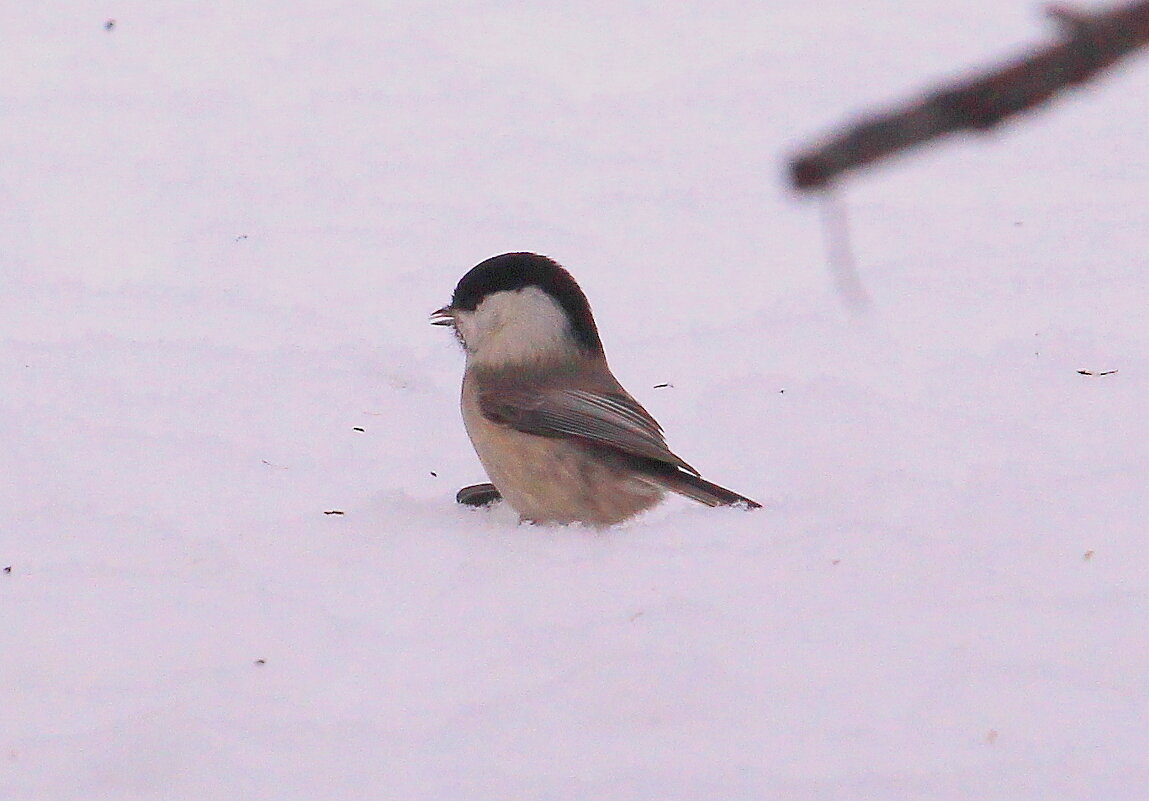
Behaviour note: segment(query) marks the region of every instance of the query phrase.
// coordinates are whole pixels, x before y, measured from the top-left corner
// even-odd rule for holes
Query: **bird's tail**
[[[711,507],[724,506],[743,506],[749,509],[761,508],[761,504],[751,499],[685,471],[676,469],[672,471],[660,471],[656,478],[658,484],[669,490]]]

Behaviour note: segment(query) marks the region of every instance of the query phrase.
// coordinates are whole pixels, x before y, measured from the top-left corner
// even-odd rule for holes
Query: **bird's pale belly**
[[[606,526],[620,522],[654,506],[664,497],[664,491],[622,466],[610,464],[573,441],[527,434],[492,422],[482,416],[474,393],[464,384],[461,410],[468,435],[491,481],[524,521],[543,523],[584,523],[597,526]]]

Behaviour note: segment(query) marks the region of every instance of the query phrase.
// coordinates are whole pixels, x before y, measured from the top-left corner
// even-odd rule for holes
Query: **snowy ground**
[[[468,3],[63,2],[6,13],[0,71],[0,565],[0,797],[6,799],[1008,799],[1149,798],[1149,415],[1149,137],[1149,63],[1144,58],[992,138],[957,140],[852,180],[844,194],[871,312],[852,316],[825,269],[817,206],[791,197],[780,180],[784,156],[846,115],[1012,51],[1046,33],[1033,3],[892,2]],[[457,487],[483,478],[456,413],[462,358],[449,335],[425,322],[471,264],[503,250],[539,250],[567,264],[591,297],[616,374],[665,426],[671,446],[710,477],[766,503],[756,514],[672,502],[618,531],[517,527],[509,511],[465,512],[452,502]]]

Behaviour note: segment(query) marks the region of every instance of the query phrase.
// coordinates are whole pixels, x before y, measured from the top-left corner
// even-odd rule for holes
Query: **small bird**
[[[480,262],[458,282],[450,303],[431,314],[432,324],[452,326],[467,355],[460,402],[465,428],[491,482],[461,489],[457,501],[478,507],[504,498],[525,522],[611,526],[657,505],[669,490],[709,506],[737,505],[759,509],[760,503],[701,478],[700,473],[668,449],[660,425],[619,383],[610,370],[589,303],[573,277],[554,260],[534,253],[506,253]]]

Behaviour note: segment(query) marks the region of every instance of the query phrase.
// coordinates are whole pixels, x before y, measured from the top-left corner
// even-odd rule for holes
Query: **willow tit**
[[[470,270],[457,284],[450,304],[432,313],[432,324],[452,326],[467,355],[460,402],[464,425],[491,482],[462,489],[458,501],[480,506],[503,497],[526,522],[609,526],[657,505],[668,489],[709,506],[734,505],[758,509],[759,503],[701,478],[697,471],[667,448],[660,425],[617,381],[608,366],[588,300],[570,274],[552,259],[530,253],[509,253],[487,259]]]

